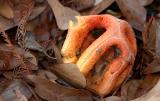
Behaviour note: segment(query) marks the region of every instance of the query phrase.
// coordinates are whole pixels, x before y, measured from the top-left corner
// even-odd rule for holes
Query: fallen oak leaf
[[[27,79],[33,83],[34,84],[36,93],[42,98],[48,101],[53,101],[54,98],[54,101],[92,101],[91,94],[89,92],[82,89],[78,89],[70,88],[56,84],[46,79],[41,78],[41,77],[30,75],[29,75],[25,78]]]

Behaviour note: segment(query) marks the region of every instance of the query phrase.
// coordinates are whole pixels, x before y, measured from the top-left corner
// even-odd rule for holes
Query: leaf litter
[[[160,10],[160,2],[157,0],[66,0],[57,0],[53,1],[49,0],[4,0],[0,0],[0,65],[0,101],[54,101],[52,100],[58,101],[112,101],[159,101],[159,83],[160,63],[159,59],[160,53],[160,16],[159,18]],[[68,64],[64,63],[60,52],[63,43],[65,39],[68,27],[68,20],[75,20],[75,16],[80,15],[102,14],[106,14],[106,13],[129,22],[134,30],[137,39],[138,53],[132,75],[114,92],[104,97],[100,97],[86,89],[86,78],[79,70],[75,64]],[[95,66],[97,69],[93,72],[99,72],[102,65],[106,64],[106,60],[102,59]],[[96,82],[96,78],[91,82]],[[110,55],[111,59],[112,55]]]

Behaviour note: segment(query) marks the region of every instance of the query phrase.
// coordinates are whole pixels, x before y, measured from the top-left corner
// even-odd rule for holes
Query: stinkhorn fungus
[[[113,46],[117,47],[120,51],[120,55],[112,60],[106,67],[107,68],[108,68],[105,72],[101,80],[97,83],[88,83],[86,88],[102,96],[104,96],[110,93],[118,87],[127,77],[130,73],[134,62],[137,51],[136,40],[134,34],[134,33],[131,27],[126,21],[118,19],[115,17],[105,14],[107,15],[98,15],[80,16],[76,17],[78,22],[74,22],[70,21],[69,26],[68,33],[62,48],[61,53],[63,57],[65,63],[73,63],[77,64],[78,67],[81,72],[85,75],[86,79],[89,78],[89,74],[93,68],[96,63],[106,51],[109,51],[112,46]],[[95,28],[105,28],[106,30],[103,34],[91,43],[81,54],[79,58],[77,56],[77,52],[81,47],[85,40],[86,42],[86,37],[90,34],[89,32]]]

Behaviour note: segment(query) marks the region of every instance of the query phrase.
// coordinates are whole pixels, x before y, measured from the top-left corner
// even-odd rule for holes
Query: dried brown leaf
[[[13,100],[15,101],[28,101],[28,100],[19,90],[15,90],[16,98],[16,99]]]
[[[91,15],[94,14],[98,14],[111,5],[115,0],[104,0],[102,1],[98,4],[92,8],[90,9],[88,10],[90,11],[82,12],[83,16],[84,15],[88,14],[86,15],[91,14]]]
[[[155,86],[147,93],[140,97],[136,99],[130,101],[159,101],[160,99],[160,95],[159,97],[160,93],[160,79]]]
[[[52,9],[52,10],[54,13],[58,27],[62,30],[66,30],[68,28],[68,24],[69,20],[71,20],[76,21],[75,16],[81,15],[76,11],[71,9],[71,8],[63,6],[58,0],[47,0]]]
[[[0,17],[0,23],[1,21],[0,26],[3,26],[1,27],[5,30],[7,30],[16,26],[17,24],[12,20],[7,19],[1,16]]]
[[[25,65],[31,69],[32,70],[36,70],[38,69],[37,62],[35,56],[34,56],[30,53],[29,52],[25,52],[21,49],[13,46],[15,50],[17,53],[14,52],[12,48],[7,47],[6,45],[0,44],[0,54],[1,52],[0,57],[0,69],[3,70],[11,70],[21,65],[21,62],[22,61],[24,61]],[[18,58],[17,60],[17,55],[21,57],[22,60],[21,60],[20,62]]]
[[[144,67],[146,68],[142,71],[144,75],[145,74],[156,73],[160,72],[160,63],[159,58],[155,58],[151,63],[146,66],[148,67]]]
[[[144,48],[148,51],[151,51],[156,54],[153,55],[160,56],[160,46],[159,48],[160,44],[160,33],[159,35],[160,31],[160,19],[156,18],[158,19],[154,18],[151,18],[147,25],[146,26],[145,31],[143,33],[144,44]]]
[[[146,6],[152,3],[154,0],[138,0],[139,2],[142,6]]]
[[[64,4],[66,6],[68,6],[75,10],[80,11],[82,11],[88,8],[90,8],[94,6],[95,0],[68,0],[67,2],[64,0],[65,1],[61,3]]]
[[[142,6],[140,4],[138,0],[116,0],[116,2],[118,5],[124,16],[134,28],[140,31],[143,31],[145,22],[146,22],[146,13],[147,15],[145,8]]]
[[[9,19],[13,18],[14,16],[12,8],[10,7],[7,1],[8,0],[0,0],[0,15]]]
[[[121,98],[117,96],[108,96],[110,97],[106,97],[105,100],[106,101],[122,101],[122,98]]]
[[[3,92],[1,95],[1,98],[5,101],[15,101],[13,100],[17,98],[15,91],[14,93],[14,91],[18,90],[25,96],[26,96],[27,99],[31,98],[32,94],[30,91],[23,82],[18,80],[14,80]]]
[[[38,71],[38,76],[42,77],[43,78],[48,79],[53,82],[55,82],[56,79],[57,81],[58,77],[56,75],[49,71],[40,69]]]
[[[35,90],[38,95],[42,98],[48,101],[53,101],[54,98],[54,101],[92,101],[91,94],[87,91],[80,89],[69,88],[67,87],[56,84],[46,79],[41,78],[37,76],[29,75],[31,76],[27,76],[27,79],[31,80],[34,84],[35,86]]]
[[[41,14],[46,8],[46,5],[39,5],[41,6],[36,6],[34,7],[32,12],[30,16],[29,15],[29,20],[31,20],[35,18]]]
[[[123,99],[123,101],[129,101],[141,96],[149,91],[157,82],[159,78],[159,75],[149,75],[151,76],[147,76],[143,79],[145,80],[132,80],[123,85],[121,89],[121,95]]]
[[[55,64],[57,65],[48,66],[49,69],[53,72],[55,72],[58,76],[62,78],[67,82],[76,87],[80,88],[84,88],[86,85],[86,80],[84,76],[80,71],[76,65],[74,64]]]

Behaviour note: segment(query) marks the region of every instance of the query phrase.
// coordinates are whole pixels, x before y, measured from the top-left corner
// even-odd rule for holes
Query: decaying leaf
[[[154,59],[151,63],[146,66],[148,67],[145,67],[143,71],[142,70],[143,74],[157,73],[160,72],[160,63],[159,58],[154,58]]]
[[[116,0],[116,2],[118,5],[124,16],[129,22],[133,27],[140,31],[143,31],[145,22],[146,22],[146,11],[144,7],[140,5],[139,1],[137,0]]]
[[[70,20],[75,21],[76,21],[75,16],[81,15],[77,12],[78,11],[73,10],[70,8],[64,6],[57,0],[47,0],[52,9],[52,10],[54,13],[58,27],[62,30],[66,30],[68,27],[68,23]]]
[[[159,97],[160,93],[160,79],[155,86],[147,93],[140,97],[136,99],[130,101],[159,101],[160,99],[160,95]]]
[[[36,6],[34,7],[32,12],[30,16],[29,15],[29,20],[31,20],[35,18],[41,14],[46,8],[46,5],[41,5],[43,6]]]
[[[5,30],[7,30],[16,26],[17,24],[12,20],[7,19],[1,16],[0,17],[0,26]]]
[[[141,96],[149,91],[157,82],[159,78],[159,76],[157,75],[149,75],[151,76],[147,76],[143,79],[145,80],[132,80],[123,85],[121,89],[121,95],[123,99],[123,101],[129,101],[134,99],[140,96]]]
[[[54,65],[48,66],[48,69],[51,70],[51,71],[56,73],[56,74],[67,82],[76,87],[80,88],[84,88],[86,85],[86,80],[83,74],[79,71],[78,67],[74,64],[58,64]]]
[[[21,94],[23,94],[27,99],[31,98],[32,94],[25,84],[21,81],[20,80],[16,80],[14,81],[5,89],[1,95],[0,95],[3,100],[4,101],[14,101],[17,97],[16,93],[14,92],[17,90],[21,92]],[[20,101],[19,99],[18,101]]]
[[[20,23],[18,22],[22,20],[21,19],[25,17],[26,17],[27,19],[30,14],[32,10],[34,4],[34,0],[22,0],[24,1],[20,0],[8,0],[10,5],[12,8],[13,10],[14,8],[13,14],[14,12],[14,20],[16,23]]]
[[[146,27],[144,32],[143,33],[144,44],[144,48],[148,51],[153,51],[151,52],[155,53],[156,56],[160,56],[160,46],[159,48],[160,44],[160,33],[159,35],[160,31],[160,19],[159,18],[155,19],[157,18],[151,18]]]
[[[90,15],[94,14],[98,14],[111,5],[115,0],[103,0],[98,4],[96,5],[92,8],[87,11],[81,13],[84,15],[85,15],[88,14],[86,15],[90,14]]]
[[[57,81],[58,77],[56,75],[49,71],[40,69],[39,71],[38,69],[38,76],[39,76],[43,78],[48,79],[53,82],[55,82],[56,79]]]
[[[15,101],[28,101],[28,100],[19,90],[15,90],[16,98],[16,99],[13,100]]]
[[[41,78],[37,76],[29,75],[31,76],[27,76],[27,79],[31,80],[34,84],[35,86],[35,90],[38,95],[42,98],[48,101],[53,101],[54,98],[54,101],[92,101],[91,94],[87,91],[80,89],[69,88],[67,87],[56,84],[46,79]]]
[[[108,96],[110,97],[106,97],[105,100],[106,101],[123,101],[122,98],[121,98],[117,96]]]
[[[146,6],[152,3],[154,0],[138,0],[139,2],[142,6]]]
[[[20,64],[17,60],[13,51],[11,50],[13,49],[11,49],[6,46],[1,44],[0,47],[0,54],[1,52],[0,57],[0,69],[3,70],[10,70],[14,68],[14,67],[18,67]]]
[[[95,0],[67,0],[69,1],[65,1],[64,4],[62,1],[62,5],[63,4],[66,6],[72,7],[71,8],[76,10],[79,11],[86,10],[84,9],[90,8],[94,6]]]
[[[13,10],[9,5],[7,1],[8,0],[0,0],[0,15],[9,19],[13,18],[14,17]]]
[[[47,57],[54,60],[55,58],[48,55],[44,48],[36,41],[35,37],[31,32],[27,32],[25,36],[25,47],[29,49],[34,50],[41,52]]]
[[[36,70],[38,69],[37,62],[35,56],[34,56],[30,53],[29,52],[25,52],[21,49],[16,47],[14,47],[17,53],[16,53],[10,48],[4,45],[0,44],[0,52],[1,52],[0,56],[1,54],[0,59],[0,66],[1,70],[11,70],[19,66],[20,66],[21,63],[18,61],[20,60],[18,60],[16,55],[20,55],[22,57],[22,61],[24,61],[27,67],[28,67],[32,70]]]

